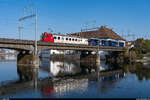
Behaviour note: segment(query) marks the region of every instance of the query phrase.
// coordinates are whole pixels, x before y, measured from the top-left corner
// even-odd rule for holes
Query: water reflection
[[[150,80],[150,65],[145,65],[142,63],[133,63],[135,64],[125,65],[124,64],[124,69],[128,72],[130,72],[134,74],[136,74],[137,77],[140,82],[142,82],[144,80]]]
[[[55,98],[64,97],[101,97],[105,95],[107,96],[105,97],[110,97],[115,95],[115,92],[119,91],[119,92],[116,97],[120,94],[124,95],[128,92],[132,93],[136,93],[138,87],[133,88],[132,85],[134,81],[139,87],[139,82],[136,81],[140,80],[141,85],[144,80],[149,80],[150,78],[150,72],[149,68],[141,63],[138,63],[130,65],[121,65],[105,64],[107,63],[101,61],[101,65],[97,66],[96,64],[91,62],[69,61],[61,60],[63,61],[48,59],[41,59],[40,62],[40,66],[39,68],[31,66],[14,66],[17,67],[18,80],[14,80],[6,83],[2,85],[0,80],[0,97],[21,97],[25,95],[28,95],[25,97],[32,97],[30,98],[37,97]],[[135,75],[135,77],[139,80],[133,80],[133,77],[128,77],[129,74]],[[46,73],[50,76],[41,77],[41,72]],[[131,92],[128,89],[121,88],[125,85],[127,88],[129,85]],[[98,66],[100,70],[100,72],[96,71]],[[137,94],[133,94],[133,96],[137,97]],[[117,68],[121,68],[122,66],[123,70]],[[146,84],[145,82],[144,85]]]
[[[83,92],[87,89],[88,85],[88,79],[86,78],[77,79],[79,78],[76,79],[72,78],[67,77],[69,78],[65,78],[54,80],[52,79],[53,82],[50,82],[50,83],[46,85],[47,84],[41,85],[41,95],[45,97],[57,97],[61,96],[70,92],[77,91]],[[47,81],[51,81],[49,80],[51,79],[47,80]]]
[[[53,75],[54,76],[58,76],[73,75],[80,73],[89,73],[99,71],[113,70],[114,69],[119,67],[117,66],[113,66],[108,64],[107,65],[105,61],[101,61],[101,63],[102,64],[98,65],[94,62],[87,62],[89,61],[83,62],[78,61],[80,60],[74,61],[67,61],[63,60],[61,61],[45,58],[41,58],[40,61],[40,70],[41,70],[48,73]]]
[[[117,82],[118,84],[120,80],[126,78],[126,74],[124,73],[118,73],[114,74],[111,74],[107,76],[102,76],[99,80],[100,85],[97,86],[97,87],[101,94],[102,93],[106,93],[110,91],[116,87],[117,86]]]
[[[54,76],[59,76],[70,75],[74,75],[81,72],[80,63],[80,61],[73,62],[63,61],[56,61],[45,58],[44,60],[44,58],[40,60],[40,69],[53,75]]]
[[[38,68],[36,68],[33,66],[17,66],[17,71],[19,78],[20,81],[29,81],[33,80],[38,77]]]
[[[7,62],[12,61],[16,61],[16,57],[17,57],[14,53],[14,55],[5,54],[1,54],[0,57],[0,62]]]
[[[81,75],[77,76],[67,77],[52,79],[40,80],[44,83],[45,81],[48,82],[48,83],[41,85],[41,95],[45,97],[60,97],[67,94],[76,93],[82,94],[86,92],[87,91],[91,91],[89,90],[88,90],[91,85],[91,83],[93,84],[94,81],[94,85],[91,86],[94,86],[95,89],[101,93],[111,92],[109,91],[114,88],[115,88],[115,87],[119,81],[120,80],[124,78],[125,78],[125,73],[120,73],[122,72],[118,73],[114,72],[113,74],[108,74],[105,72],[103,72],[107,74],[107,76],[103,76],[103,75],[99,77],[99,80],[94,80],[93,82],[93,79],[97,77],[96,74],[93,73],[89,75],[90,74],[85,75]]]
[[[90,81],[91,82],[97,82],[101,84],[97,84],[97,90],[103,93],[107,92],[105,91],[109,92],[110,88],[111,86],[111,88],[120,80],[124,78],[125,78],[125,73],[119,70],[119,73],[118,70],[111,73],[107,73],[107,71],[105,70],[110,70],[114,68],[114,66],[112,67],[108,67],[112,65],[107,64],[104,62],[102,62],[100,66],[97,66],[100,67],[100,71],[106,71],[106,72],[98,72],[99,74],[95,71],[97,68],[96,64],[94,63],[82,62],[78,61],[76,62],[58,61],[47,59],[41,59],[40,65],[40,69],[50,74],[52,74],[55,76],[57,76],[57,78],[55,78],[49,79],[49,84],[44,84],[41,89],[41,92],[42,96],[47,97],[57,97],[77,91],[82,94],[83,92],[88,91]],[[89,72],[89,70],[94,70],[94,72],[89,74],[85,72]],[[59,76],[67,75],[71,75],[69,74],[74,75],[76,76],[67,76],[61,77]],[[83,73],[84,71],[85,73]],[[88,68],[88,71],[87,70]],[[78,74],[79,73],[81,74]]]

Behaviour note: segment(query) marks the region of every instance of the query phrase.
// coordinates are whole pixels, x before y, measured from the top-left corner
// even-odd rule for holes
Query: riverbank
[[[145,65],[149,65],[150,63],[150,56],[144,55],[145,56],[141,59],[137,59],[136,62],[140,62],[144,64]]]

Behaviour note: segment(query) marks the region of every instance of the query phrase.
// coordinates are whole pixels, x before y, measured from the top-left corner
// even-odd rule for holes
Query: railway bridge
[[[39,65],[38,61],[35,60],[38,58],[38,55],[34,55],[35,47],[35,41],[31,40],[26,40],[14,39],[0,38],[0,48],[8,49],[12,49],[20,51],[19,52],[19,53],[17,57],[18,64],[26,64],[23,62],[25,62],[35,65]],[[98,53],[98,51],[113,51],[122,52],[126,50],[126,48],[124,47],[119,47],[103,46],[97,46],[81,45],[77,44],[59,43],[50,43],[39,41],[37,41],[37,51],[44,50],[74,50],[81,51],[81,53],[80,57],[85,57],[84,53],[85,51],[89,52],[94,51]],[[97,53],[97,60],[95,60],[99,63],[98,64],[100,63],[100,57]],[[29,51],[32,51],[32,55],[30,56],[25,56],[27,55]],[[23,53],[23,52],[27,52],[27,53]],[[23,60],[20,59],[24,58],[23,59]]]
[[[43,50],[53,49],[54,50],[73,50],[86,51],[84,50],[89,51],[95,51],[99,50],[104,51],[125,51],[125,48],[119,47],[103,46],[93,46],[83,45],[75,44],[59,43],[50,43],[39,41],[37,43],[37,47],[38,51]],[[34,41],[32,40],[28,40],[12,39],[0,38],[0,48],[11,49],[17,50],[20,51],[33,51],[34,53],[35,44],[34,46]]]

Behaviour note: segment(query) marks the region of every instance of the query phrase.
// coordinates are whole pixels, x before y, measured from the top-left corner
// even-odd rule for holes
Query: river
[[[139,63],[128,65],[110,65],[105,63],[105,61],[101,61],[101,65],[99,67],[99,72],[94,68],[95,64],[88,64],[87,62],[73,61],[64,61],[52,60],[45,58],[42,59],[40,59],[40,64],[39,68],[36,68],[24,66],[17,66],[17,61],[12,59],[10,60],[1,59],[0,64],[0,98],[150,98],[150,68],[146,66],[141,63]]]

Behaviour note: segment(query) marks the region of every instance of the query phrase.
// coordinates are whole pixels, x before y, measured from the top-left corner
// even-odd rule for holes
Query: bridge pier
[[[31,55],[29,52],[30,51],[20,51],[20,52],[17,56],[17,65],[20,66],[30,66],[39,67],[39,55],[36,54],[36,55],[32,53]]]
[[[88,72],[92,72],[94,69],[96,73],[97,72],[99,71],[100,63],[100,55],[97,51],[95,54],[92,54],[92,52],[86,51],[81,51],[80,59],[81,65],[81,67],[84,67],[84,69],[88,69]],[[84,65],[87,66],[88,64],[88,68],[85,68]]]
[[[97,51],[96,53],[96,66],[97,70],[95,71],[99,72],[100,70],[99,71],[100,67],[100,55]]]
[[[17,67],[17,71],[20,81],[24,81],[22,80],[28,81],[35,80],[38,76],[38,68],[37,68],[33,66],[27,66],[29,67],[18,65]]]

